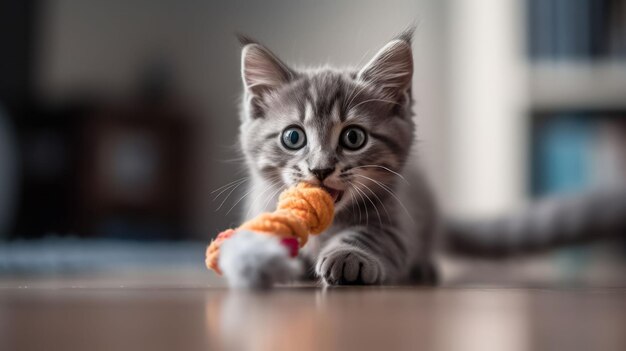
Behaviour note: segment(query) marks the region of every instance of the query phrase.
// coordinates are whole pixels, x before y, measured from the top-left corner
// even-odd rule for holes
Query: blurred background
[[[213,234],[238,222],[244,185],[231,193],[214,191],[245,174],[236,149],[240,92],[240,48],[234,34],[240,31],[260,40],[291,65],[315,65],[330,63],[341,66],[362,64],[397,33],[413,23],[418,24],[414,44],[416,70],[414,79],[419,145],[415,156],[420,158],[447,213],[464,218],[484,218],[514,211],[536,198],[626,183],[626,0],[492,0],[302,1],[199,1],[0,0],[0,274],[49,273],[113,268],[176,267],[202,270],[204,247]],[[600,249],[576,248],[551,257],[538,271],[557,270],[578,273],[593,263],[595,256],[625,258],[623,243]],[[624,271],[613,269],[601,271],[613,276]]]

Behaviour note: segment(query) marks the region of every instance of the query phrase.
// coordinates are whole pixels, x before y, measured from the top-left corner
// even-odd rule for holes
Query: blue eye
[[[297,150],[302,148],[306,143],[306,135],[303,130],[299,127],[292,126],[284,130],[281,138],[283,146],[291,150]]]
[[[366,133],[362,128],[353,126],[344,129],[341,134],[340,141],[341,145],[346,148],[352,150],[356,150],[360,148],[365,144],[366,140]]]

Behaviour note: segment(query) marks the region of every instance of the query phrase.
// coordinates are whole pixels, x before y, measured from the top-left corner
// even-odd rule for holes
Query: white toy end
[[[247,230],[238,230],[236,234],[222,244],[220,251],[219,264],[221,271],[228,281],[230,287],[236,288],[259,289],[271,288],[275,283],[284,283],[294,280],[301,274],[302,270],[300,262],[289,255],[289,251],[277,238],[252,232]]]

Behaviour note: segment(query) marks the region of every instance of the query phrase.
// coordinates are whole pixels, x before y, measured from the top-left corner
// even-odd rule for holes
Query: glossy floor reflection
[[[81,285],[75,281],[54,284],[0,285],[0,350],[262,350],[515,350],[626,350],[626,288],[589,289],[427,288],[410,287],[392,288],[350,288],[322,289],[311,287],[282,288],[263,293],[231,292],[219,287],[146,285],[120,286],[109,283],[94,284],[95,280]]]

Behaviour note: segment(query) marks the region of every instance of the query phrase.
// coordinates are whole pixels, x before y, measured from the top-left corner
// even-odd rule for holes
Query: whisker
[[[280,186],[276,188],[269,197],[268,197],[263,205],[264,210],[267,207],[269,203],[280,191],[284,190],[284,186]]]
[[[353,184],[353,187],[361,199],[363,203],[365,210],[366,225],[369,225],[369,215],[366,203],[365,204],[365,200],[361,194],[358,188],[358,187]]]
[[[247,180],[244,180],[238,183],[233,187],[231,189],[226,196],[222,201],[219,206],[215,211],[215,212],[219,211],[224,204],[235,190],[240,186],[245,183],[246,183]],[[221,193],[217,195],[213,200],[214,201],[219,197],[222,192],[226,191],[228,189],[224,189]]]
[[[387,167],[380,165],[362,165],[360,166],[356,166],[351,168],[353,169],[366,168],[379,168],[387,171],[399,177],[408,185],[410,185],[410,183],[406,180],[404,176],[403,176],[399,173],[390,169]]]
[[[355,186],[355,189],[364,195],[372,205],[375,210],[376,211],[379,222],[380,227],[382,228],[382,220],[380,216],[380,214],[375,204],[374,203],[364,191],[357,186]]]
[[[234,190],[233,187],[235,188],[244,183],[245,183],[245,181],[241,181],[236,184],[233,184],[224,189],[217,194],[212,200],[212,201],[216,201],[222,194],[230,189]]]
[[[246,156],[237,156],[239,157],[235,157],[226,159],[219,159],[218,162],[223,163],[239,163],[246,160]]]
[[[210,192],[210,194],[212,194],[224,188],[226,188],[233,185],[238,182],[244,180],[246,180],[250,177],[243,177],[236,180],[230,182],[225,185],[221,186],[218,188]]]
[[[226,215],[228,215],[241,201],[251,193],[254,189],[252,189],[246,193],[238,200],[232,206],[227,212]],[[279,174],[274,177],[269,179],[271,180],[276,179],[278,180],[274,180],[271,186],[272,186],[277,183],[281,183],[279,182],[283,180],[282,179]]]
[[[385,205],[382,201],[378,196],[370,187],[363,183],[355,180],[356,183],[361,185],[367,189],[377,200],[380,203],[384,210],[386,214],[388,222],[389,221],[391,221],[391,218]]]
[[[274,181],[261,192],[256,197],[251,203],[251,205],[254,205],[267,191],[271,189],[276,185],[280,183],[281,181],[280,177],[273,177]],[[245,215],[245,218],[249,218],[249,215],[251,210],[253,206],[249,206],[248,210]]]
[[[247,192],[234,203],[227,212],[226,215],[228,215],[242,200],[255,190],[256,189],[252,189]]]
[[[415,221],[408,210],[407,210],[405,206],[402,202],[390,188],[384,184],[376,180],[366,176],[359,174],[353,174],[356,176],[362,177],[367,179],[373,182],[386,191],[396,199],[396,200],[401,206],[407,215],[412,221],[414,223],[416,222]]]
[[[357,200],[352,191],[349,192],[352,199],[352,203],[355,204],[355,202],[359,211],[359,223],[362,223],[362,214],[360,205]],[[351,185],[353,186],[352,183]]]

